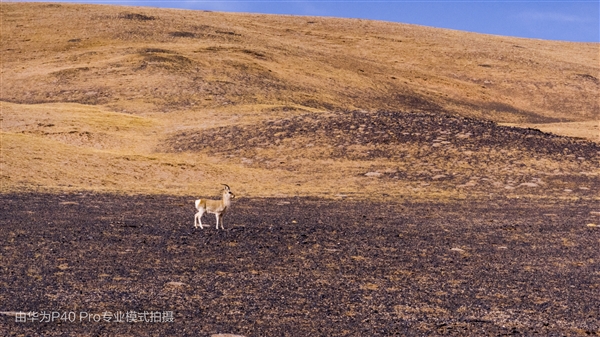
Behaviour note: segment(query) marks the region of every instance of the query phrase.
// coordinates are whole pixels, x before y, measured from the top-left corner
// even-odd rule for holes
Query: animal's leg
[[[201,209],[196,213],[194,223],[194,227],[197,228],[199,226],[202,230],[203,228],[203,226],[201,222],[201,218],[204,212],[205,211]],[[195,224],[198,223],[198,225]]]
[[[219,223],[220,215],[219,213],[215,213],[216,219],[216,229],[219,229]]]
[[[221,213],[219,216],[220,220],[221,229],[225,230],[224,229],[223,218],[224,214]]]

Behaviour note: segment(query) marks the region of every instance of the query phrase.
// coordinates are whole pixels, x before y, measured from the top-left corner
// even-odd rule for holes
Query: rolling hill
[[[216,194],[219,182],[227,183],[242,196],[301,196],[379,198],[458,198],[493,194],[591,198],[598,198],[600,157],[598,122],[600,79],[598,44],[534,40],[478,34],[395,23],[345,19],[225,13],[111,6],[35,3],[2,3],[2,92],[2,190],[82,190],[205,195]]]

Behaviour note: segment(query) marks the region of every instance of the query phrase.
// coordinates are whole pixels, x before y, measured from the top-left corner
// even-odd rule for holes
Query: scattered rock
[[[246,337],[242,335],[230,334],[214,334],[210,336],[213,337]]]
[[[600,212],[598,211],[591,211],[590,213],[591,215],[595,215],[600,216]]]
[[[446,175],[441,174],[439,175],[434,176],[433,175],[432,180],[436,180],[443,179],[447,177]]]
[[[518,154],[525,150],[528,154],[532,152],[538,155],[555,155],[559,149],[574,159],[580,157],[590,159],[599,148],[598,144],[591,142],[575,142],[569,138],[546,133],[533,129],[527,129],[502,126],[493,122],[445,115],[437,113],[411,113],[383,111],[374,112],[356,111],[341,111],[337,113],[325,114],[317,114],[309,113],[274,121],[267,121],[251,126],[228,126],[199,130],[186,130],[169,137],[161,146],[161,150],[169,152],[206,151],[212,154],[228,153],[232,150],[248,153],[247,158],[258,146],[270,148],[279,146],[277,140],[289,140],[304,148],[327,145],[336,148],[343,146],[338,150],[313,155],[318,157],[356,159],[391,158],[404,152],[408,146],[417,146],[421,152],[426,152],[431,148],[435,148],[437,153],[443,148],[456,146],[457,153],[450,153],[451,157],[461,154],[465,156],[477,155],[482,148],[502,150],[506,154]],[[354,145],[361,146],[361,151],[348,151]]]
[[[597,224],[591,223],[589,223],[585,226],[592,228],[598,227],[597,226]]]
[[[182,287],[186,285],[186,284],[182,282],[172,281],[170,282],[168,282],[164,285],[167,287]]]
[[[539,185],[542,185],[543,186],[547,184],[539,178],[533,178],[532,180]]]
[[[375,172],[377,171],[373,172],[369,172],[364,174],[365,176],[370,177],[381,177],[383,174],[379,172]]]
[[[459,188],[469,187],[473,187],[477,185],[477,182],[472,180],[464,184],[456,186]]]
[[[566,335],[573,333],[572,326],[556,324],[544,328],[545,321],[588,322],[592,328],[598,325],[598,319],[585,310],[570,310],[554,305],[566,298],[577,298],[583,308],[593,308],[597,302],[587,287],[573,286],[572,274],[585,285],[593,285],[597,278],[591,273],[590,250],[597,241],[598,228],[585,227],[589,222],[600,226],[600,220],[589,213],[600,209],[593,199],[563,199],[549,202],[544,198],[524,198],[517,202],[511,198],[429,203],[400,200],[396,203],[361,200],[343,202],[305,198],[271,199],[274,203],[253,197],[238,200],[226,231],[191,232],[189,226],[164,226],[168,224],[188,224],[191,210],[184,210],[173,205],[189,203],[190,196],[89,194],[94,203],[81,203],[76,213],[55,206],[62,200],[58,195],[0,195],[3,212],[5,240],[2,256],[11,273],[1,273],[0,282],[14,286],[3,294],[3,306],[23,310],[20,303],[47,304],[49,308],[73,305],[86,308],[90,295],[77,290],[96,285],[89,290],[109,308],[120,308],[124,300],[133,303],[151,303],[155,309],[169,310],[169,303],[176,305],[175,325],[157,324],[147,329],[157,335],[170,335],[176,327],[203,336],[235,335],[245,331],[258,331],[265,336],[283,336],[292,328],[299,328],[297,335],[340,335],[339,331],[355,331],[358,325],[368,335],[401,333],[414,326],[435,332],[441,322],[468,332],[485,330],[488,335],[507,334],[501,324],[518,324],[522,312],[530,312],[519,328]],[[488,294],[502,303],[501,311],[489,310],[501,323],[484,323],[480,304],[481,284]],[[106,215],[125,214],[128,222],[139,225],[136,229],[118,230],[118,238],[103,233],[116,233]],[[167,281],[183,271],[188,277],[174,277],[191,282],[181,288],[166,288]],[[561,272],[541,272],[536,268],[548,262],[549,253]],[[42,255],[38,258],[21,255],[31,249],[31,242],[47,242],[36,249]],[[391,310],[399,303],[415,309],[401,318]],[[66,335],[76,335],[81,325],[67,323],[60,326]],[[53,261],[57,265],[66,261],[74,264],[62,274],[54,274]],[[82,224],[95,224],[91,239],[79,234]],[[115,325],[106,325],[105,334],[117,335],[125,330]],[[81,277],[82,271],[93,274],[105,273],[105,281]],[[133,247],[133,254],[119,257],[119,264],[112,263],[117,252]],[[298,267],[309,268],[317,277],[298,277]],[[384,331],[385,327],[396,327],[399,319],[410,319],[410,325]],[[161,262],[154,268],[142,265],[149,256]],[[35,333],[42,324],[18,325],[28,335],[27,325]],[[526,299],[531,295],[534,288],[537,299],[513,301],[502,296]],[[559,214],[555,222],[540,215],[549,213]],[[506,280],[507,270],[514,286],[507,292]],[[30,291],[31,277],[36,277],[37,291]],[[291,202],[284,212],[275,202]],[[14,325],[14,317],[5,317],[3,325]],[[462,295],[451,298],[451,307],[444,305],[456,290]],[[302,219],[302,227],[287,224],[296,219]],[[86,258],[86,263],[68,258],[80,255]],[[24,216],[24,205],[37,213]],[[567,238],[568,251],[563,251],[562,237]],[[55,292],[57,279],[66,287]],[[44,226],[31,226],[32,217]],[[345,310],[354,310],[356,314],[352,319]],[[424,294],[432,300],[423,305]],[[586,235],[572,229],[573,223]],[[369,293],[377,284],[379,293]],[[372,282],[362,291],[359,286]],[[381,279],[378,275],[396,275]],[[291,304],[300,303],[300,311]],[[101,287],[108,282],[115,287]]]
[[[517,186],[522,187],[528,187],[535,188],[540,186],[536,183],[521,183],[521,184]]]

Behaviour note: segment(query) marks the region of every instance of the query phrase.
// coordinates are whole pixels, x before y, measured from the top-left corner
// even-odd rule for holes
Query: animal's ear
[[[226,190],[229,191],[230,191],[230,187],[228,185],[224,184],[221,185],[224,185]]]

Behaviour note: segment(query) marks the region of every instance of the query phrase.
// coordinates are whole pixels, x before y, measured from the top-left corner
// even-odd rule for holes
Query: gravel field
[[[600,334],[600,241],[598,205],[595,201],[562,201],[500,198],[486,201],[455,201],[447,203],[381,203],[293,198],[283,199],[235,199],[230,213],[225,216],[225,231],[214,229],[214,216],[204,217],[205,229],[193,229],[194,206],[192,197],[95,194],[20,194],[0,195],[2,235],[0,257],[0,330],[6,336],[208,336],[222,332],[247,336],[329,336],[514,335],[567,336]],[[19,314],[27,312],[38,313],[31,316]]]

